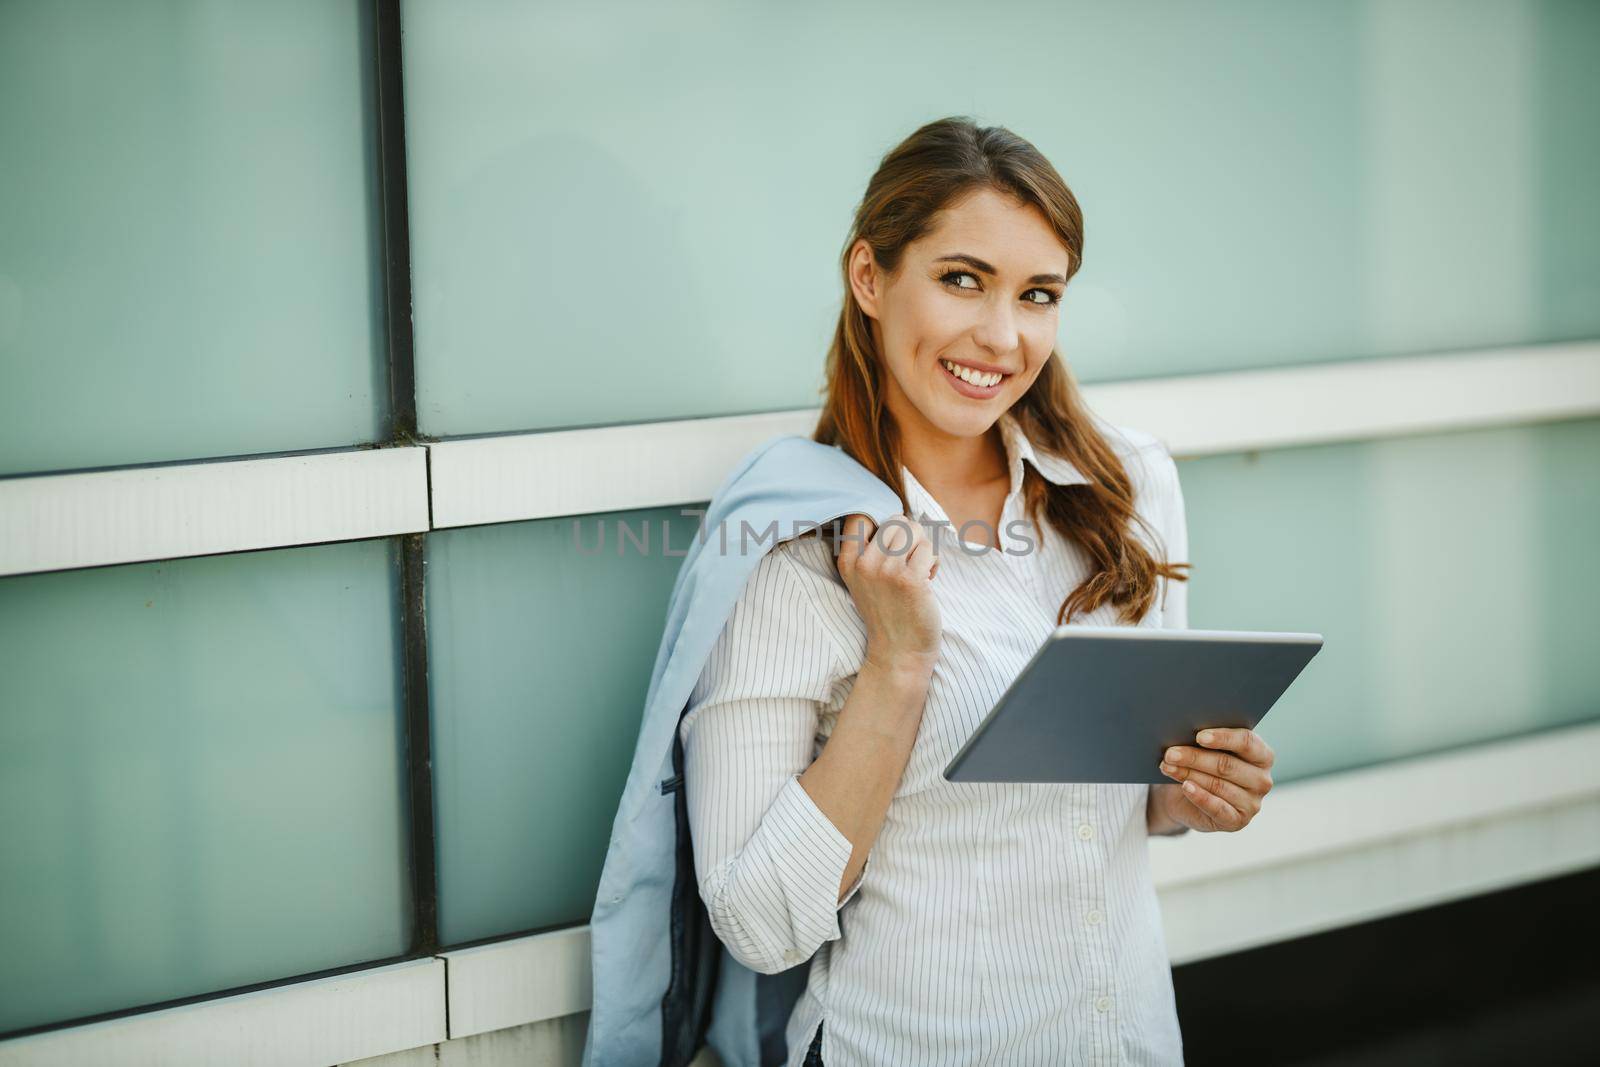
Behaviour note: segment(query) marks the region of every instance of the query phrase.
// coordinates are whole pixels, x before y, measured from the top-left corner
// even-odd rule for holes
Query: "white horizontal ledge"
[[[438,953],[448,967],[450,1038],[459,1038],[586,1011],[592,1004],[591,941],[587,925]]]
[[[1572,418],[1600,413],[1600,341],[1586,341],[1418,356],[1376,358],[1280,368],[1088,385],[1083,389],[1092,408],[1110,421],[1142,428],[1162,438],[1176,457],[1184,457]]]
[[[709,499],[740,457],[773,435],[811,433],[819,411],[809,408],[769,413],[446,440],[423,446],[342,450],[0,479],[0,576],[384,536],[439,528],[688,504]],[[1569,343],[1085,385],[1086,401],[1105,418],[1155,434],[1179,457],[1584,416],[1600,413],[1600,341]]]
[[[1600,414],[1600,342],[1587,341],[1450,354],[1387,358],[1085,385],[1087,404],[1105,419],[1157,435],[1178,458]],[[676,505],[708,500],[744,453],[775,434],[810,435],[817,423],[818,408],[768,413],[447,440],[430,444],[434,526],[438,528]]]
[[[1599,865],[1600,861],[1600,723],[1590,723],[1285,784],[1272,789],[1250,827],[1239,833],[1186,834],[1172,839],[1154,838],[1150,845],[1151,870],[1161,899],[1170,957],[1176,964],[1258,946]]]
[[[81,1067],[88,1064],[115,1064],[119,1067],[209,1067],[223,1063],[240,1067],[322,1067],[445,1041],[445,963],[431,957],[17,1038],[0,1042],[0,1067]]]
[[[1243,833],[1185,834],[1170,840],[1158,839],[1152,847],[1152,870],[1160,889],[1219,877],[1445,829],[1460,824],[1600,796],[1600,722],[1592,722],[1294,781],[1272,788],[1260,812]]]
[[[459,439],[430,444],[434,527],[440,528],[664,506],[708,500],[738,460],[758,444],[779,434],[810,433],[817,415],[813,409],[782,412]]]
[[[1233,876],[1179,884],[1159,891],[1170,960],[1176,965],[1268,945],[1600,866],[1600,795],[1596,795],[1474,822],[1466,822],[1403,838],[1388,838],[1357,849],[1308,857],[1276,867],[1252,869]]]
[[[428,529],[427,454],[422,446],[355,449],[0,479],[0,576],[423,532]]]

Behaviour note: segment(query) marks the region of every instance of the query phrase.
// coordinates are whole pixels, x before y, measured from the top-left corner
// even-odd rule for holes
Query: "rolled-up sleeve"
[[[726,624],[693,691],[679,731],[684,745],[687,800],[699,887],[714,931],[738,961],[761,973],[775,973],[808,960],[823,943],[842,936],[837,914],[861,885],[859,876],[842,900],[837,891],[854,847],[811,799],[798,777],[813,760],[819,721],[845,671],[841,645],[828,631],[806,585],[818,576],[788,558],[788,543],[773,548],[758,564]]]

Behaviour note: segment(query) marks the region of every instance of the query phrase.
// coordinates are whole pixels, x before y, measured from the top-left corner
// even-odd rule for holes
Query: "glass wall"
[[[588,921],[640,721],[680,556],[698,535],[698,519],[668,508],[441,531],[430,536],[428,574],[430,677],[440,874],[440,936],[447,945],[512,931]]]
[[[1016,129],[1058,165],[1087,212],[1087,262],[1067,293],[1059,345],[1085,383],[1600,337],[1600,5],[1585,2],[1037,5],[515,3],[443,3],[404,2],[404,115],[381,106],[404,129],[409,225],[418,424],[428,438],[756,412],[815,405],[841,294],[838,261],[856,202],[882,153],[926,121],[955,113]],[[691,540],[696,521],[674,507],[443,530],[425,535],[426,580],[388,538],[0,578],[0,1034],[588,920],[680,557],[659,547]],[[11,2],[0,20],[0,505],[7,476],[374,444],[393,446],[385,303],[392,282],[400,328],[405,281],[384,253],[379,122],[380,2]],[[1596,718],[1600,702],[1591,617],[1600,588],[1600,419],[1584,419],[1183,460],[1197,628],[1319,630],[1327,646],[1264,723],[1281,782]],[[430,761],[406,737],[407,722],[429,722]],[[411,782],[431,778],[432,806],[411,803]]]
[[[0,1032],[398,955],[410,944],[412,914],[393,549],[387,541],[368,541],[5,578],[0,583],[0,943]]]
[[[1600,6],[1580,3],[1435,4],[1079,3],[977,9],[958,3],[755,5],[738,3],[533,5],[482,0],[466,4],[406,3],[406,77],[420,421],[428,433],[455,434],[770,410],[815,404],[842,291],[838,262],[855,207],[878,157],[923,122],[951,113],[1009,126],[1038,145],[1080,197],[1086,220],[1085,265],[1064,299],[1060,349],[1085,382],[1587,337],[1600,331],[1600,202],[1591,191],[1600,166]]]
[[[1600,420],[1580,420],[1211,457],[1179,463],[1191,532],[1192,583],[1190,625],[1196,628],[1312,631],[1325,634],[1325,646],[1259,729],[1278,754],[1274,780],[1289,780],[1595,719],[1600,712],[1600,671],[1596,670],[1594,605],[1600,598],[1600,506]]]
[[[314,0],[256,3],[10,0],[0,10],[0,300],[0,475],[354,444],[382,436],[386,412],[376,181],[371,4]]]
[[[415,938],[396,541],[374,540],[0,578],[0,1033],[401,956]],[[355,445],[388,433],[373,4],[303,0],[267,4],[182,0],[138,4],[20,0],[0,10],[0,477]],[[209,518],[134,506],[106,517],[131,537]]]

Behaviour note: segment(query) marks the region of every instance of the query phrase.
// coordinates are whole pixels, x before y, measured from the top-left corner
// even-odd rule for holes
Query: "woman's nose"
[[[1005,299],[985,302],[981,320],[975,332],[975,340],[998,356],[1014,351],[1018,347],[1019,337],[1014,310]]]

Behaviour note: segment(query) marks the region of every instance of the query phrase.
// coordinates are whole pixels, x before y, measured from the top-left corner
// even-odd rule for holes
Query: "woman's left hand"
[[[1202,832],[1236,831],[1248,825],[1261,808],[1262,800],[1273,785],[1270,772],[1275,753],[1257,733],[1245,728],[1208,728],[1197,733],[1198,747],[1185,745],[1169,747],[1159,768],[1179,783],[1152,787],[1159,793],[1158,804],[1174,822]]]

